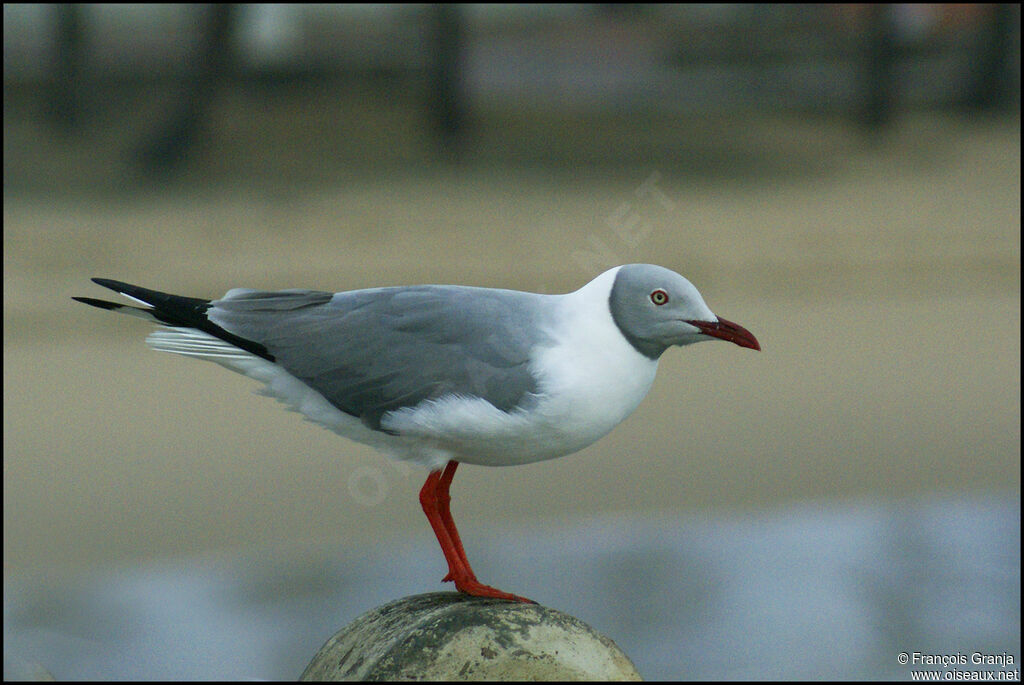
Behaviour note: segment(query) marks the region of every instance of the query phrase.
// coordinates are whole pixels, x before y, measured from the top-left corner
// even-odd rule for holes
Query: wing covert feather
[[[319,392],[337,408],[360,419],[370,427],[379,430],[381,418],[388,411],[451,394],[483,397],[500,410],[513,410],[538,390],[529,365],[531,348],[544,343],[542,295],[513,291],[451,286],[418,286],[362,290],[333,294],[316,291],[276,291],[234,290],[212,304],[207,313],[209,319],[231,333],[264,346],[284,368]]]

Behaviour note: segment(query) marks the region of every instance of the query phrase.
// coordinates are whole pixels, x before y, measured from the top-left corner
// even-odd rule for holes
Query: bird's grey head
[[[666,268],[648,264],[631,264],[620,267],[614,279],[609,298],[609,305],[613,320],[623,334],[636,349],[649,358],[656,359],[670,346],[689,344],[715,338],[729,341],[743,347],[759,350],[760,346],[755,337],[741,326],[717,317],[708,307],[695,287],[684,277]]]

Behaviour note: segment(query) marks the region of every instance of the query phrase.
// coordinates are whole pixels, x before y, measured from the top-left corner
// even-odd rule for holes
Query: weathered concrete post
[[[438,592],[403,598],[367,612],[330,638],[304,670],[301,680],[641,680],[631,661],[612,641],[572,616],[538,605],[477,598],[453,592]]]

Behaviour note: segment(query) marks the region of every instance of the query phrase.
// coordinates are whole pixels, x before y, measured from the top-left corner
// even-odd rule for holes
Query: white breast
[[[537,409],[558,426],[566,447],[573,447],[567,453],[581,449],[605,435],[634,411],[649,391],[656,374],[657,362],[641,354],[627,341],[613,321],[608,306],[608,298],[615,272],[609,272],[578,291],[563,297],[561,304],[562,325],[553,333],[560,344],[541,351],[536,361],[546,398]]]

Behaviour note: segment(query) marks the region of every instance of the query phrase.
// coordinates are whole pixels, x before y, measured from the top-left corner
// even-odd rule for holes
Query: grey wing
[[[422,286],[405,288],[384,288],[333,294],[311,291],[270,292],[235,290],[211,304],[207,317],[228,332],[264,346],[278,364],[323,395],[334,407],[359,418],[371,429],[381,430],[381,417],[389,411],[450,394],[483,397],[500,410],[508,411],[530,400],[538,386],[529,366],[531,348],[541,340],[538,326],[539,294],[450,286]]]

